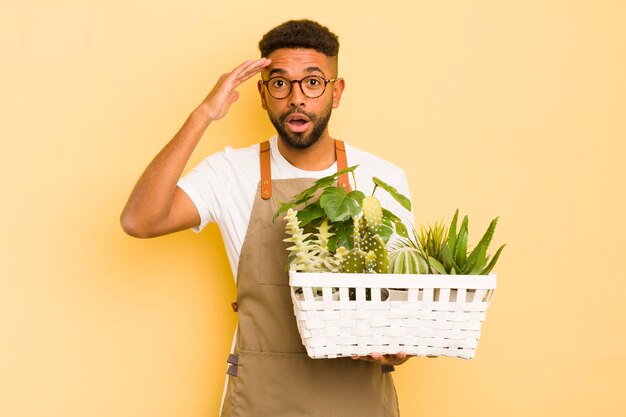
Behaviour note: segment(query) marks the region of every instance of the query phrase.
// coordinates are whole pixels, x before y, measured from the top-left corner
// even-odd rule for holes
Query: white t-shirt
[[[200,226],[191,229],[198,233],[210,222],[216,222],[220,229],[235,280],[240,253],[246,233],[260,177],[259,145],[255,144],[246,148],[234,149],[230,147],[207,157],[203,160],[186,175],[178,181],[178,185],[190,198],[198,210],[201,221]],[[354,172],[357,179],[356,187],[350,174],[349,179],[352,189],[358,189],[366,195],[370,195],[374,186],[372,179],[374,176],[393,186],[401,193],[410,198],[409,187],[404,171],[390,162],[345,143],[347,162],[347,166],[360,165]],[[304,178],[320,178],[337,173],[336,163],[323,171],[309,171],[300,169],[292,165],[282,156],[277,146],[277,137],[270,137],[271,173],[273,179]],[[407,227],[413,224],[413,214],[405,209],[386,192],[379,187],[375,195],[381,202],[382,206],[400,217]]]

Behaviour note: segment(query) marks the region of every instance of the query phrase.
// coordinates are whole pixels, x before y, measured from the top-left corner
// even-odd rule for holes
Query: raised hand
[[[266,58],[262,58],[257,60],[249,60],[238,66],[230,72],[222,75],[214,87],[197,109],[205,115],[212,121],[221,119],[226,115],[231,104],[239,98],[239,94],[236,90],[239,85],[260,72],[264,68],[271,64],[271,60]]]
[[[138,181],[130,196],[121,216],[122,227],[127,234],[137,237],[154,237],[196,226],[201,222],[198,212],[190,198],[176,185],[192,153],[209,124],[224,117],[232,103],[238,99],[239,95],[236,89],[239,85],[258,73],[272,62],[268,59],[263,58],[258,60],[248,60],[229,73],[222,75],[209,94],[198,107],[194,110],[174,137],[159,153],[148,166]]]

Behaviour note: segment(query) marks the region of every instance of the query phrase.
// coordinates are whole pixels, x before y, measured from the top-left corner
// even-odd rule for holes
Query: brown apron
[[[234,306],[239,315],[239,325],[234,353],[229,356],[229,377],[221,417],[395,417],[399,415],[398,403],[391,373],[377,364],[349,358],[325,359],[312,359],[308,357],[297,330],[286,272],[287,244],[282,241],[285,237],[285,221],[281,218],[272,224],[272,218],[280,204],[311,185],[314,180],[300,178],[271,180],[269,157],[269,142],[261,143],[262,176],[256,195],[238,265],[237,302]],[[336,141],[338,171],[346,166],[345,152],[342,142]],[[339,180],[340,185],[347,184],[347,175]]]

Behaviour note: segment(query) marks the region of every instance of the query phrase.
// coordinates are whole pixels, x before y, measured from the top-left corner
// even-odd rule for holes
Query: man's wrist
[[[189,118],[195,123],[201,124],[205,127],[209,125],[213,120],[209,113],[208,109],[204,108],[202,104],[196,108],[191,114]]]

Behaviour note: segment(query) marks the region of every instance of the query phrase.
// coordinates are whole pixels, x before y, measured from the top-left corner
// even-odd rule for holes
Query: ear
[[[265,110],[267,110],[266,99],[266,89],[263,88],[264,86],[261,80],[258,80],[257,86],[260,95],[262,108]]]
[[[342,93],[345,87],[345,82],[343,78],[338,78],[337,80],[333,82],[332,93],[333,91],[333,98],[332,107],[336,109],[339,105],[341,99]]]

